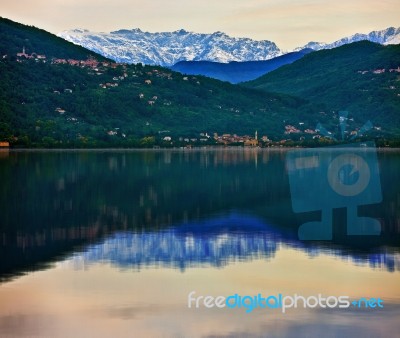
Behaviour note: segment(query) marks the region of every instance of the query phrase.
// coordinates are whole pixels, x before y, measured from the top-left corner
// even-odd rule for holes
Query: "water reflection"
[[[260,259],[272,259],[282,246],[296,249],[305,252],[310,257],[315,257],[321,255],[333,256],[351,262],[356,265],[368,266],[372,268],[383,269],[391,272],[400,270],[400,253],[393,248],[383,248],[367,253],[350,252],[334,246],[310,244],[306,245],[294,238],[284,236],[276,229],[249,215],[230,214],[224,217],[220,217],[202,222],[190,223],[155,232],[117,232],[107,238],[99,244],[91,245],[82,252],[73,255],[72,264],[76,267],[86,267],[98,263],[109,263],[119,268],[130,268],[136,270],[147,267],[166,267],[177,268],[183,271],[192,267],[223,267],[231,263]]]
[[[336,232],[332,242],[303,242],[298,240],[297,231],[300,224],[318,217],[314,214],[296,215],[292,211],[284,151],[265,151],[252,150],[159,151],[11,152],[0,159],[0,280],[0,336],[93,337],[261,337],[392,337],[399,333],[400,237],[400,152],[378,152],[382,182],[383,203],[365,207],[360,214],[380,219],[384,234],[377,239],[361,237],[348,238],[342,225],[346,210],[334,210]],[[334,311],[318,309],[297,310],[285,315],[277,311],[266,312],[259,309],[246,316],[243,311],[203,309],[187,311],[187,294],[194,290],[204,295],[296,293],[306,295],[348,295],[352,297],[380,297],[385,300],[385,308],[380,311]]]
[[[131,267],[137,269],[144,267],[172,267],[184,270],[191,267],[206,266],[223,267],[231,262],[273,257],[279,245],[276,235],[270,232],[262,231],[257,232],[227,231],[225,227],[245,223],[251,227],[263,227],[259,220],[232,215],[227,219],[220,218],[204,223],[186,224],[182,226],[156,232],[118,232],[107,238],[100,244],[92,245],[82,253],[74,256],[74,263],[86,265],[98,262],[110,262],[120,267]],[[217,228],[221,226],[220,230],[216,231],[201,230],[203,226]]]
[[[192,236],[206,246],[213,237],[205,227],[214,223],[223,230],[222,219],[215,220],[215,215],[230,215],[234,209],[237,217],[226,231],[234,248],[237,243],[250,241],[255,247],[265,245],[264,250],[243,249],[241,256],[231,250],[230,256],[235,259],[246,259],[246,255],[261,255],[265,257],[275,250],[272,241],[297,246],[310,251],[333,250],[337,248],[352,257],[381,254],[381,248],[400,248],[400,153],[395,151],[378,151],[383,198],[383,202],[378,205],[360,207],[360,214],[379,219],[384,233],[378,238],[347,238],[345,230],[345,214],[343,210],[334,210],[336,222],[332,247],[326,247],[326,243],[307,244],[293,241],[297,236],[298,225],[320,217],[314,213],[294,214],[292,210],[288,177],[285,166],[286,151],[279,150],[238,149],[221,149],[217,150],[163,151],[33,151],[9,152],[6,157],[0,158],[0,176],[2,180],[0,187],[0,257],[8,257],[0,260],[0,279],[43,268],[78,250],[110,238],[116,233],[148,234],[148,236],[175,236],[178,243],[187,224],[201,224],[203,231]],[[215,265],[222,264],[230,259],[228,254],[219,261],[215,258]],[[233,223],[241,226],[240,233],[235,231]],[[255,219],[244,218],[239,215],[251,215]],[[387,259],[389,269],[391,259],[377,258],[378,261]],[[259,228],[256,232],[254,222]]]

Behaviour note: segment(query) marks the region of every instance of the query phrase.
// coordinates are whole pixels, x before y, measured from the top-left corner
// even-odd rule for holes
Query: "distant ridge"
[[[184,74],[193,75],[201,75],[229,82],[234,84],[255,79],[282,66],[293,62],[301,58],[305,55],[313,51],[312,49],[306,49],[301,51],[289,53],[269,60],[263,61],[234,62],[226,63],[221,63],[206,61],[181,61],[171,67],[172,70],[180,72]]]
[[[373,31],[367,34],[363,34],[357,33],[353,35],[340,39],[332,43],[314,42],[312,41],[301,47],[296,48],[295,51],[304,49],[305,48],[310,48],[314,50],[330,49],[342,46],[343,45],[366,40],[368,41],[385,45],[396,44],[400,44],[400,28],[390,27],[383,30],[377,31]]]

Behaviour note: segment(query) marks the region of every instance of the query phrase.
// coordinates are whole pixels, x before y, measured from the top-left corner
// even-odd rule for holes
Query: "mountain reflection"
[[[256,259],[272,259],[282,245],[305,251],[311,257],[322,254],[326,254],[350,261],[357,265],[368,265],[372,268],[385,269],[389,271],[400,271],[400,253],[388,249],[364,254],[347,253],[337,248],[326,246],[315,245],[307,247],[297,240],[284,237],[272,227],[249,215],[231,214],[224,217],[220,217],[201,222],[189,223],[156,232],[118,232],[108,237],[99,244],[90,246],[82,252],[74,255],[72,261],[75,267],[86,267],[96,263],[109,263],[120,268],[130,268],[139,270],[146,267],[169,267],[179,269],[183,271],[188,268],[204,266],[223,267],[231,263]]]

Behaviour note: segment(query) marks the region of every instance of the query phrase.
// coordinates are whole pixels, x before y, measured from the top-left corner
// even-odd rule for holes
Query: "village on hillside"
[[[259,137],[256,130],[254,136],[226,133],[219,135],[216,133],[200,133],[196,136],[184,136],[174,135],[167,130],[162,130],[158,131],[158,137],[151,137],[155,140],[148,145],[174,146],[187,147],[206,145],[236,146],[253,147],[263,147],[291,145],[295,136],[298,141],[304,141],[307,137],[311,140],[323,139],[318,130],[305,127],[304,122],[299,122],[297,126],[292,124],[283,124],[283,133],[286,137],[280,140],[271,141],[266,135]],[[36,62],[49,63],[53,65],[69,65],[75,67],[86,68],[89,75],[101,77],[108,68],[115,69],[120,66],[121,71],[120,75],[112,77],[112,81],[99,81],[99,87],[102,89],[108,89],[119,86],[122,81],[129,77],[137,78],[142,76],[142,82],[136,84],[141,88],[152,86],[152,77],[164,78],[172,81],[172,73],[166,69],[154,69],[145,72],[139,71],[128,71],[127,64],[116,63],[109,61],[99,61],[91,56],[84,60],[57,58],[48,59],[46,55],[34,52],[30,53],[26,52],[25,47],[21,47],[23,51],[16,53],[16,61],[21,62],[32,61]],[[139,90],[138,98],[143,101],[146,105],[153,106],[160,103],[159,96],[155,95],[148,97]],[[120,131],[120,128],[116,126],[116,128],[105,131],[108,136],[126,138],[126,134]],[[382,74],[386,72],[386,69],[368,70],[358,71],[361,75],[371,72],[375,74]],[[194,81],[199,85],[201,84],[195,76],[186,76],[182,75],[182,81]],[[63,115],[67,113],[66,109],[62,107],[55,107],[54,111],[60,115]],[[70,116],[66,119],[71,123],[79,123],[76,117]],[[0,148],[6,148],[10,146],[9,142],[0,142]],[[388,69],[387,72],[396,72],[400,73],[400,66],[394,69]],[[62,92],[71,94],[74,91],[70,88],[65,88]],[[171,101],[161,103],[165,105],[172,105]],[[54,90],[54,94],[61,94],[60,90]],[[3,55],[1,59],[7,59],[8,55]],[[351,135],[356,135],[358,131],[353,131]],[[377,130],[381,130],[380,127],[373,127]]]

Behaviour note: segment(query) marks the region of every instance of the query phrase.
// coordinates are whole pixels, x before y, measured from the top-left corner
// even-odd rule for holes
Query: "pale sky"
[[[400,0],[211,0],[51,0],[0,0],[0,16],[48,30],[53,33],[58,33],[66,29],[83,28],[99,32],[108,32],[113,30],[138,28],[151,32],[184,29],[201,33],[210,33],[220,30],[232,36],[274,41],[281,49],[290,49],[303,45],[309,41],[332,42],[340,38],[356,33],[367,33],[373,30],[380,30],[391,26],[400,27]]]

